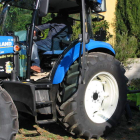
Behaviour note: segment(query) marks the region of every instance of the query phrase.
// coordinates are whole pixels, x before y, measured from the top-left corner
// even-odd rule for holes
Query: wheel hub
[[[94,93],[93,96],[93,100],[97,100],[98,98],[98,93]]]
[[[118,86],[116,81],[114,77],[110,74],[106,72],[102,72],[92,77],[88,84],[86,89],[85,98],[85,106],[86,112],[89,118],[94,122],[98,123],[102,123],[108,120],[113,114],[116,108],[118,101],[118,97],[119,95],[118,90]]]

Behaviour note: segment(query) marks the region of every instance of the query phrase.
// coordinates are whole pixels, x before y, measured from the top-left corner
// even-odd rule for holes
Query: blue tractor
[[[34,116],[36,124],[46,124],[59,122],[70,134],[87,139],[94,137],[98,138],[110,132],[116,125],[124,111],[126,103],[127,88],[126,84],[128,79],[124,76],[125,70],[119,61],[115,59],[115,52],[110,44],[100,41],[95,41],[92,29],[92,21],[99,20],[103,20],[100,17],[92,19],[92,14],[101,12],[102,2],[106,2],[101,0],[0,0],[0,1],[4,8],[1,10],[0,21],[0,80],[1,85],[0,90],[0,139],[5,140],[9,140],[14,139],[16,134],[18,131],[18,112],[23,112]],[[36,79],[37,75],[32,75],[30,67],[31,67],[31,57],[33,44],[36,40],[34,36],[34,31],[37,25],[41,24],[44,16],[47,17],[52,13],[53,16],[59,12],[59,11],[66,12],[73,21],[79,22],[81,31],[75,40],[62,40],[63,47],[59,50],[54,50],[43,52],[41,55],[42,58],[41,65],[44,75]],[[42,36],[43,32],[41,33],[37,35]],[[16,27],[20,23],[21,26]],[[79,17],[74,15],[79,14]]]

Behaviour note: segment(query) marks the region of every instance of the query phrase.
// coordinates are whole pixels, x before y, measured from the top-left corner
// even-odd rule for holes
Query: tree
[[[138,43],[140,40],[140,15],[139,17],[140,9],[140,0],[118,0],[117,6],[116,9],[116,29],[117,33],[118,31],[122,34],[124,32],[129,34],[127,35],[134,36],[138,39]]]

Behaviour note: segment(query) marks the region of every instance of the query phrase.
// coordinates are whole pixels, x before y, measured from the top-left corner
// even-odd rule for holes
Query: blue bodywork
[[[53,80],[53,84],[58,84],[62,82],[65,75],[72,63],[79,57],[80,43],[77,43],[76,45],[69,50],[68,51],[64,56],[62,60],[60,62],[56,70]],[[1,36],[0,39],[0,55],[14,53],[13,48],[14,44],[13,37],[9,36]],[[99,41],[95,41],[91,39],[90,41],[86,46],[87,51],[93,50],[99,48],[103,48],[109,50],[115,55],[115,52],[111,45],[107,43]],[[21,47],[20,56],[20,77],[25,77],[26,75],[26,63],[27,59],[26,52],[26,46],[22,45]],[[56,55],[57,54],[62,53],[62,49],[61,51],[57,51]],[[55,55],[55,51],[53,52]],[[51,56],[52,54],[52,53],[50,54]]]
[[[101,4],[102,2],[102,0],[97,0],[97,2]]]
[[[0,36],[0,55],[13,54],[14,52],[13,48],[14,46],[14,40],[12,36]],[[23,77],[25,78],[26,74],[26,64],[27,66],[26,62],[27,64],[26,60],[27,62],[26,58],[27,60],[26,51],[26,46],[24,45],[19,46],[21,47],[21,49],[19,53],[20,58],[19,62],[20,60],[20,75],[18,76]]]
[[[13,51],[14,41],[12,36],[0,36],[0,55],[7,54],[15,52]]]
[[[62,60],[61,60],[59,65],[58,66],[53,79],[53,84],[58,84],[62,82],[65,75],[72,63],[79,57],[80,43],[77,44],[66,53]],[[115,52],[111,45],[107,43],[99,41],[95,41],[91,39],[89,43],[87,45],[86,43],[86,48],[88,51],[99,48],[104,48],[110,50],[115,56]]]

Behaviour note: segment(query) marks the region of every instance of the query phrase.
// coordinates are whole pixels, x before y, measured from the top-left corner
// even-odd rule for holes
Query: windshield
[[[22,8],[27,9],[33,9],[34,7],[34,0],[0,0],[1,4],[3,2],[7,2],[11,4],[10,5]],[[10,2],[8,2],[8,1],[9,1]]]
[[[8,6],[4,7],[1,13],[0,18],[0,35],[6,35],[8,31],[9,32],[15,32],[23,30],[26,30],[26,24],[30,24],[31,22],[32,15],[32,11],[31,10],[23,9],[18,7],[6,5]]]
[[[33,7],[34,5],[34,0],[15,0],[11,2],[11,5],[22,8],[31,9],[35,8]]]

